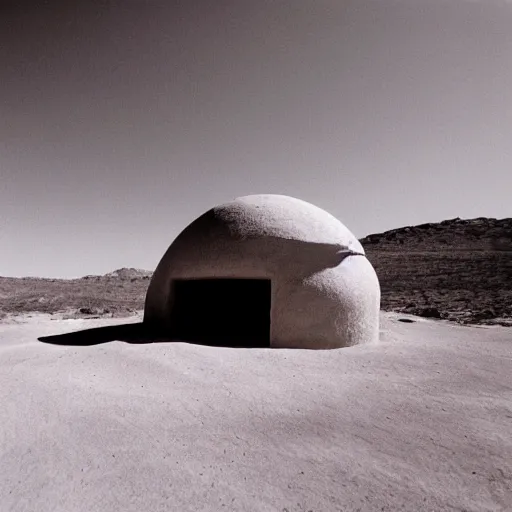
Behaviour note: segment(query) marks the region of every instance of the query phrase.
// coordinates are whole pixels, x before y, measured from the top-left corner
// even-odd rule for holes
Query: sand
[[[37,341],[37,337],[116,323],[111,320],[54,320],[41,314],[0,326],[0,511],[65,512],[125,511],[280,511],[485,511],[512,510],[512,329],[462,327],[438,321],[399,322],[397,314],[382,314],[381,344],[324,351],[215,348],[178,343],[130,344],[118,341],[92,346],[54,346]]]

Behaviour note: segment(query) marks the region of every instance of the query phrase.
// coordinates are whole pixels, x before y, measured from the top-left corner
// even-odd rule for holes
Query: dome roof
[[[230,303],[228,290],[235,290],[233,280],[259,280],[271,283],[271,347],[333,348],[375,341],[378,334],[378,320],[380,300],[380,289],[377,277],[358,240],[340,221],[325,211],[302,200],[282,195],[265,194],[240,197],[230,202],[214,207],[202,215],[182,231],[165,253],[153,275],[146,298],[144,322],[172,328],[172,315],[184,308],[183,303],[179,308],[181,290],[194,287],[181,284],[187,281],[222,281],[226,282],[225,290],[212,293],[210,305],[218,300]],[[249,286],[241,292],[240,300],[245,300],[252,293]],[[226,305],[226,310],[236,310],[236,304]]]
[[[214,207],[197,221],[197,227],[194,222],[186,229],[191,229],[204,227],[203,220],[218,227],[223,224],[231,236],[237,239],[264,238],[284,239],[315,243],[339,245],[351,250],[355,253],[364,254],[364,249],[354,235],[336,218],[324,210],[303,200],[283,195],[269,194],[243,196],[227,203]]]

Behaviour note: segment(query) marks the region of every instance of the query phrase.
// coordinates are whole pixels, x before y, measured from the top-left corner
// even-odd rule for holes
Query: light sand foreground
[[[26,323],[0,323],[0,510],[21,512],[276,511],[483,511],[512,510],[512,330],[504,328],[470,328],[423,320],[411,324],[399,323],[395,314],[383,314],[380,345],[324,351],[210,348],[179,343],[135,345],[119,342],[86,347],[48,345],[37,341],[37,337],[115,323],[111,320],[55,321],[43,316],[28,318]]]

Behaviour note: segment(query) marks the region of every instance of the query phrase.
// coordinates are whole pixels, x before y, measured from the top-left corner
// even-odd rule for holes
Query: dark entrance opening
[[[271,281],[266,279],[195,279],[191,280],[177,280],[173,282],[173,294],[174,300],[171,316],[171,334],[173,338],[207,345],[224,346],[269,347],[270,341]]]

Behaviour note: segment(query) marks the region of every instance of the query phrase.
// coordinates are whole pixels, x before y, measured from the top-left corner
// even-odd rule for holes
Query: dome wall
[[[331,215],[317,207],[303,201],[285,196],[273,195],[257,195],[244,197],[211,209],[185,228],[171,245],[157,267],[150,283],[146,299],[144,322],[164,329],[169,327],[174,300],[173,281],[184,279],[235,278],[271,279],[271,324],[270,343],[272,347],[301,348],[335,348],[377,341],[380,300],[380,288],[374,269],[364,255],[364,250],[353,234],[340,222]]]

